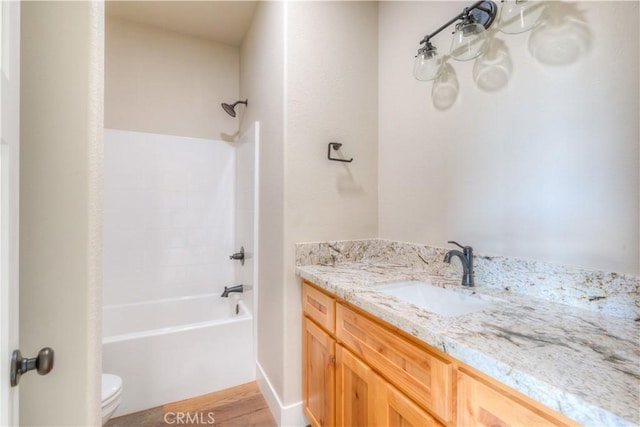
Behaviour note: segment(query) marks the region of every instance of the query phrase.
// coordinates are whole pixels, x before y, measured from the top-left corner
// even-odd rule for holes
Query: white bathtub
[[[225,298],[213,294],[201,296],[128,304],[105,306],[103,310],[103,372],[119,375],[123,380],[122,403],[115,415],[120,415],[219,390],[255,380],[255,368],[252,329],[252,316],[242,302],[233,297]]]

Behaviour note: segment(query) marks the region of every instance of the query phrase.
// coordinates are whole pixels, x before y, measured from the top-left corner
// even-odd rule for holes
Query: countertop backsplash
[[[640,276],[607,272],[510,257],[485,255],[474,251],[475,286],[501,289],[506,291],[585,309],[605,315],[640,320]],[[315,265],[334,266],[350,262],[369,263],[373,265],[380,263],[400,265],[421,270],[428,274],[450,280],[461,279],[462,270],[460,262],[454,259],[449,265],[443,262],[444,254],[452,248],[439,248],[420,244],[399,242],[382,239],[357,240],[307,243],[296,244],[296,266]]]

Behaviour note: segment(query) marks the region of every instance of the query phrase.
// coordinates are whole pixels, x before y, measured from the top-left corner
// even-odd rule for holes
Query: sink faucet
[[[444,262],[450,263],[452,257],[456,256],[460,259],[462,263],[463,269],[462,286],[474,287],[473,256],[473,248],[470,246],[463,246],[454,241],[448,241],[448,242],[456,245],[464,251],[455,250],[451,250],[446,253],[444,258]]]
[[[235,292],[243,293],[243,285],[241,284],[239,285],[230,287],[226,287],[225,285],[223,293],[222,292],[221,297],[228,297],[230,293]]]

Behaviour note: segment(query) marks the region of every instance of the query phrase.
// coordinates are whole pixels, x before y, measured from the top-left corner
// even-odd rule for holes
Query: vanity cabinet
[[[303,386],[304,396],[304,410],[312,426],[333,426],[335,418],[335,340],[312,321],[305,317],[304,322],[303,352],[304,364],[304,382]]]
[[[312,426],[333,426],[335,422],[335,388],[336,342],[332,335],[335,329],[335,299],[305,283],[303,290],[303,307],[304,313],[303,324],[303,405],[305,413]]]
[[[374,411],[376,406],[376,379],[372,369],[339,345],[337,352],[337,391],[336,395],[337,407],[336,426],[363,426],[376,425],[374,421]]]
[[[462,366],[458,370],[458,425],[465,426],[481,426],[504,427],[519,425],[541,427],[578,425],[560,414],[553,413],[542,405],[527,398],[520,398],[516,392],[490,379],[485,378],[472,370]]]
[[[335,298],[306,283],[303,286],[303,381],[304,411],[312,426],[379,426],[432,427],[443,426],[438,421],[375,371],[365,361],[383,370],[391,368],[394,372],[392,376],[401,379],[399,383],[408,385],[403,388],[411,393],[429,391],[429,360],[419,360],[422,356],[413,349],[395,348],[394,337],[369,320],[357,317],[353,312],[336,302]],[[365,349],[379,345],[386,346],[387,350],[380,353],[380,358],[375,357],[376,352]],[[337,343],[336,337],[343,338],[349,343]],[[366,344],[366,331],[373,337]],[[336,319],[339,319],[340,329],[336,332]],[[434,368],[434,379],[439,376]]]
[[[382,374],[405,395],[419,403],[445,423],[450,423],[453,419],[453,382],[454,378],[453,363],[399,336],[398,333],[359,313],[339,303],[336,308],[336,338],[370,366]]]
[[[339,345],[337,349],[337,368],[336,395],[337,401],[336,426],[392,426],[415,427],[438,427],[442,425],[397,389],[385,380],[366,364],[343,346]]]
[[[333,334],[335,330],[335,298],[325,293],[306,283],[304,284],[302,293],[303,299],[303,309],[304,315],[311,319],[325,330],[331,334]]]
[[[361,310],[318,289],[308,282],[303,281],[303,377],[304,410],[312,426],[377,426],[465,426],[576,426],[575,422],[479,372],[457,360]]]

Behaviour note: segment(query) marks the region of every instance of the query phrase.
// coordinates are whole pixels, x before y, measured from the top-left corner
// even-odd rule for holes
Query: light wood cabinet
[[[384,387],[380,389],[380,394],[384,396],[380,406],[378,406],[379,410],[379,415],[375,418],[380,421],[377,425],[383,426],[402,427],[441,427],[442,425],[435,418],[430,415],[405,395],[390,384],[381,379],[380,380]]]
[[[303,286],[304,330],[303,344],[304,406],[305,412],[312,426],[367,427],[481,426],[490,427],[523,426],[578,426],[575,422],[485,375],[390,325],[304,282]]]
[[[458,373],[458,425],[471,427],[476,426],[497,427],[520,426],[544,427],[551,426],[574,426],[578,424],[562,415],[551,411],[540,404],[516,392],[465,367],[460,367]]]
[[[373,368],[384,374],[392,384],[412,399],[437,416],[445,423],[450,423],[453,419],[453,387],[454,375],[452,362],[401,337],[395,332],[377,322],[358,313],[339,303],[336,308],[336,337]]]
[[[303,300],[303,311],[306,316],[313,320],[327,331],[333,334],[335,330],[335,299],[332,297],[309,285],[305,284],[303,288],[302,296]]]
[[[336,408],[336,426],[370,426],[377,425],[374,421],[374,414],[376,394],[375,379],[372,369],[341,346],[338,346],[337,351]]]
[[[337,388],[336,397],[336,425],[340,427],[365,426],[430,427],[438,427],[442,425],[402,393],[377,374],[374,370],[348,350],[339,344],[336,350],[337,354],[336,381]]]
[[[323,426],[333,426],[335,422],[335,340],[307,317],[304,317],[303,342],[303,386],[304,410],[312,426],[316,427]]]

